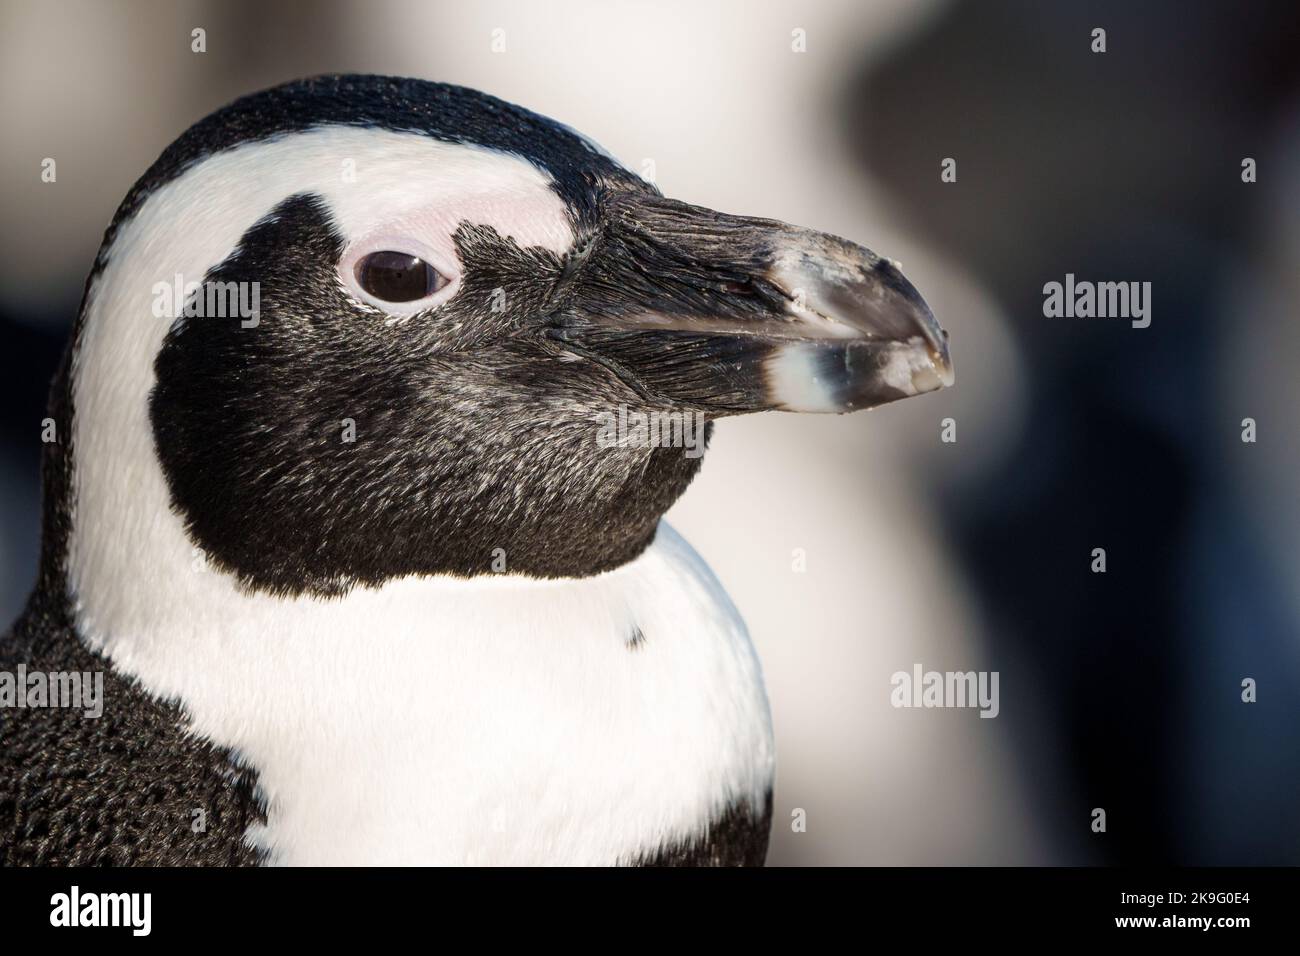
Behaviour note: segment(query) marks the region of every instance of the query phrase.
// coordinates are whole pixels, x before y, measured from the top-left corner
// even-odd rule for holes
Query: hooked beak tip
[[[796,323],[803,333],[799,340],[776,351],[768,367],[769,382],[777,407],[792,411],[839,412],[859,410],[952,386],[955,380],[947,335],[925,301],[893,261],[877,257],[861,247],[833,237],[817,235],[802,242],[797,254],[785,260],[775,279],[780,287],[799,289]]]

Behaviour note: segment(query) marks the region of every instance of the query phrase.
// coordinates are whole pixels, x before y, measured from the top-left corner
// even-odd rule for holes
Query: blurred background
[[[777,218],[845,236],[900,261],[951,335],[955,388],[845,418],[768,414],[721,423],[701,476],[668,517],[713,567],[746,618],[764,665],[779,747],[771,864],[1298,864],[1300,857],[1300,516],[1296,504],[1300,267],[1300,6],[1288,2],[867,2],[863,0],[450,2],[0,1],[0,628],[17,614],[34,579],[38,541],[40,423],[47,389],[105,226],[133,181],[184,128],[242,93],[324,71],[404,74],[477,87],[577,127],[673,197],[731,212]],[[927,670],[998,671],[1001,713],[892,708],[890,675],[920,663]],[[1152,323],[1043,317],[1043,283],[1079,279],[1152,282]],[[57,183],[41,182],[43,158],[57,160]],[[1257,681],[1258,702],[1242,703],[1242,679]],[[1107,549],[1107,573],[1090,572],[1096,547]],[[1257,161],[1258,182],[1242,182],[1243,158]],[[1106,809],[1106,833],[1091,831],[1093,808]],[[1240,440],[1245,417],[1257,421],[1258,441]],[[956,159],[956,182],[940,181],[943,159]],[[193,29],[206,30],[206,53],[191,52]],[[1092,53],[1094,28],[1106,29],[1106,53]],[[940,441],[943,419],[955,421],[956,442]]]

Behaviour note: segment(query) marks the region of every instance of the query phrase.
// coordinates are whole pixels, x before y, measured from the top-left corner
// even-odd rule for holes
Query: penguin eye
[[[424,298],[446,286],[449,280],[421,258],[407,253],[386,250],[371,253],[359,259],[355,266],[356,280],[362,289],[377,299],[390,302],[408,302]]]

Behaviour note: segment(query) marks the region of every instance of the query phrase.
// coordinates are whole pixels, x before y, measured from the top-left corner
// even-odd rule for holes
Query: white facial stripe
[[[454,262],[455,250],[451,238],[462,221],[491,226],[504,237],[512,238],[521,246],[540,246],[558,254],[565,254],[573,244],[572,228],[563,213],[563,203],[553,191],[536,189],[531,187],[524,191],[509,189],[492,193],[462,192],[451,198],[433,200],[417,205],[405,214],[389,219],[381,219],[369,230],[348,229],[348,234],[355,245],[369,244],[374,237],[410,234],[441,243],[439,249]]]
[[[250,183],[256,196],[242,206],[255,209],[259,200],[268,208],[292,193],[309,192],[323,194],[344,237],[350,243],[376,231],[391,232],[393,223],[422,223],[451,233],[463,219],[488,225],[524,246],[538,245],[562,255],[574,243],[564,201],[551,188],[551,177],[521,157],[469,145],[444,143],[419,134],[331,127],[291,136],[275,142],[241,147],[206,161],[195,173],[207,169],[215,184],[222,179],[238,181],[247,195]]]
[[[524,245],[539,245],[563,254],[573,239],[563,200],[550,188],[550,177],[519,157],[465,145],[443,143],[418,134],[332,127],[243,146],[209,158],[150,195],[133,219],[120,228],[106,268],[93,285],[74,370],[74,521],[70,544],[69,575],[83,618],[106,633],[134,631],[153,610],[139,582],[158,581],[161,570],[190,567],[192,546],[169,507],[169,493],[154,451],[147,399],[154,383],[153,364],[169,322],[153,316],[154,285],[180,275],[195,282],[232,253],[244,232],[285,198],[304,191],[323,195],[346,242],[406,218],[473,215]]]
[[[480,193],[471,187],[451,197],[431,200],[394,219],[384,220],[350,239],[341,259],[340,272],[346,286],[350,284],[357,260],[369,253],[384,250],[408,253],[423,258],[449,280],[449,286],[435,297],[437,305],[450,300],[460,290],[461,270],[454,235],[462,222],[491,226],[503,237],[512,239],[522,247],[533,246],[545,248],[562,256],[574,241],[571,226],[556,210],[557,197],[552,190],[539,190],[530,182],[527,189],[505,188],[501,191]],[[380,308],[397,315],[410,314],[430,307],[430,302],[392,303],[380,302],[361,296]]]

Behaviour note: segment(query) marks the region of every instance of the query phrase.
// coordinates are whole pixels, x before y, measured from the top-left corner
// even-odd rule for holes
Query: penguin
[[[662,517],[698,472],[702,458],[681,436],[729,416],[768,410],[841,414],[932,391],[953,383],[947,335],[897,264],[841,237],[671,200],[573,129],[475,90],[416,79],[341,74],[294,82],[241,98],[186,130],[130,190],[105,233],[49,403],[58,438],[44,446],[42,550],[37,582],[25,610],[0,643],[0,674],[102,676],[102,714],[67,706],[0,706],[0,864],[17,865],[762,865],[768,848],[774,773],[773,730],[759,664],[742,620],[712,572]]]

